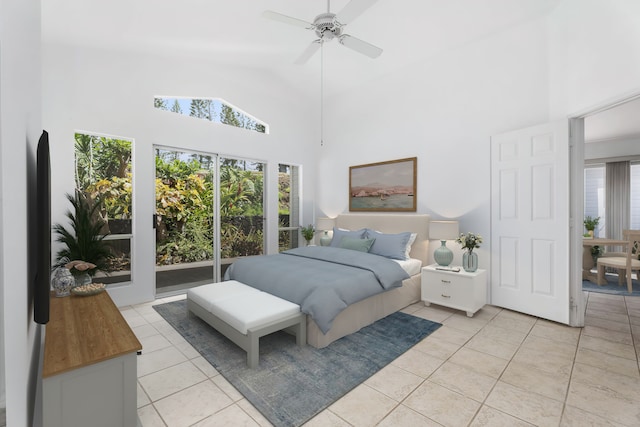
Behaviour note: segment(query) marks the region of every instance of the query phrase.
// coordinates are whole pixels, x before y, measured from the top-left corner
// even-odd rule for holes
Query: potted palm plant
[[[82,192],[76,191],[74,195],[67,194],[67,198],[74,209],[67,211],[66,215],[70,222],[71,228],[69,229],[60,224],[54,224],[53,229],[58,236],[56,240],[66,246],[57,253],[56,267],[66,267],[76,278],[77,283],[81,280],[86,280],[87,276],[93,276],[98,271],[108,271],[108,260],[111,255],[109,247],[103,239],[107,236],[102,233],[106,222],[99,216],[100,204],[100,199],[89,200]]]

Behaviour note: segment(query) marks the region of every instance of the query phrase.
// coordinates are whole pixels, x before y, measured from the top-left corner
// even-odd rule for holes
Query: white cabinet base
[[[136,352],[125,355],[49,377],[43,379],[43,413],[44,425],[48,427],[113,427],[117,426],[132,427],[138,426],[137,411],[137,368]]]
[[[479,269],[473,273],[465,272],[461,267],[459,272],[443,270],[437,270],[438,265],[436,264],[422,268],[421,287],[421,298],[425,305],[436,304],[460,310],[465,311],[468,317],[472,317],[476,312],[486,304],[487,283],[486,270]]]

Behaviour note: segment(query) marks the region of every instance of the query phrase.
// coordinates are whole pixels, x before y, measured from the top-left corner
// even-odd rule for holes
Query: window
[[[215,122],[229,125],[261,133],[268,133],[268,125],[247,113],[235,107],[223,100],[218,99],[165,97],[154,97],[154,108],[169,111],[179,114]]]
[[[584,216],[600,217],[600,219],[595,235],[602,238],[607,237],[605,232],[606,226],[606,166],[603,164],[593,164],[585,167],[584,174]],[[630,164],[630,222],[629,227],[632,229],[640,229],[640,162],[634,162]]]
[[[595,232],[595,236],[602,238],[606,237],[605,232],[606,219],[605,218],[605,166],[601,164],[585,167],[584,174],[584,216],[600,217],[599,223]]]
[[[298,231],[300,224],[300,214],[299,167],[293,165],[279,164],[278,184],[279,204],[279,226],[278,230],[279,238],[279,250],[281,251],[293,248],[298,247]]]
[[[128,140],[81,133],[75,133],[75,170],[76,190],[85,196],[91,201],[100,200],[102,204],[99,212],[102,219],[106,221],[104,232],[105,240],[110,248],[111,256],[108,262],[109,273],[105,277],[104,273],[99,272],[100,281],[106,283],[117,283],[131,281],[132,202],[132,142]]]

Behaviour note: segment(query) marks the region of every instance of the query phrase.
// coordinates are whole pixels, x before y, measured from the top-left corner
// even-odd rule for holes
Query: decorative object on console
[[[51,276],[51,285],[54,290],[56,297],[64,297],[70,295],[71,288],[75,285],[75,280],[73,276],[67,268],[59,267],[54,270]]]
[[[92,280],[89,272],[96,268],[96,265],[92,263],[79,260],[75,260],[65,264],[64,267],[70,271],[73,276],[75,283],[74,287],[78,287],[87,285],[91,283]]]
[[[89,283],[84,285],[74,287],[71,291],[74,295],[84,296],[88,296],[95,295],[102,292],[106,289],[105,285],[102,283]]]
[[[483,241],[481,235],[469,232],[468,234],[461,233],[459,237],[455,241],[460,244],[465,251],[463,255],[462,265],[465,271],[470,272],[475,272],[478,267],[478,260],[477,253],[473,253],[473,249],[478,248]]]
[[[416,179],[417,157],[409,158],[349,167],[349,211],[396,211],[415,212],[417,204]]]
[[[436,249],[434,253],[434,258],[437,263],[442,266],[449,266],[453,260],[453,253],[450,249],[446,247],[446,241],[455,239],[458,235],[459,230],[457,221],[431,221],[429,227],[429,235],[430,239],[439,240],[441,241],[441,246]]]
[[[314,237],[315,231],[313,224],[309,224],[308,226],[300,228],[301,233],[306,242],[306,245],[309,246]]]
[[[328,234],[328,231],[332,230],[335,225],[335,219],[326,217],[320,217],[317,222],[317,229],[324,233],[320,239],[320,246],[327,246],[331,243],[331,238]]]

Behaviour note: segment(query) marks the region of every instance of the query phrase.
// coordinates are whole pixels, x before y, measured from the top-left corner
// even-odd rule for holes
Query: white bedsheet
[[[397,262],[409,275],[409,276],[413,276],[421,272],[422,262],[418,259],[411,258],[406,260],[392,260]]]

